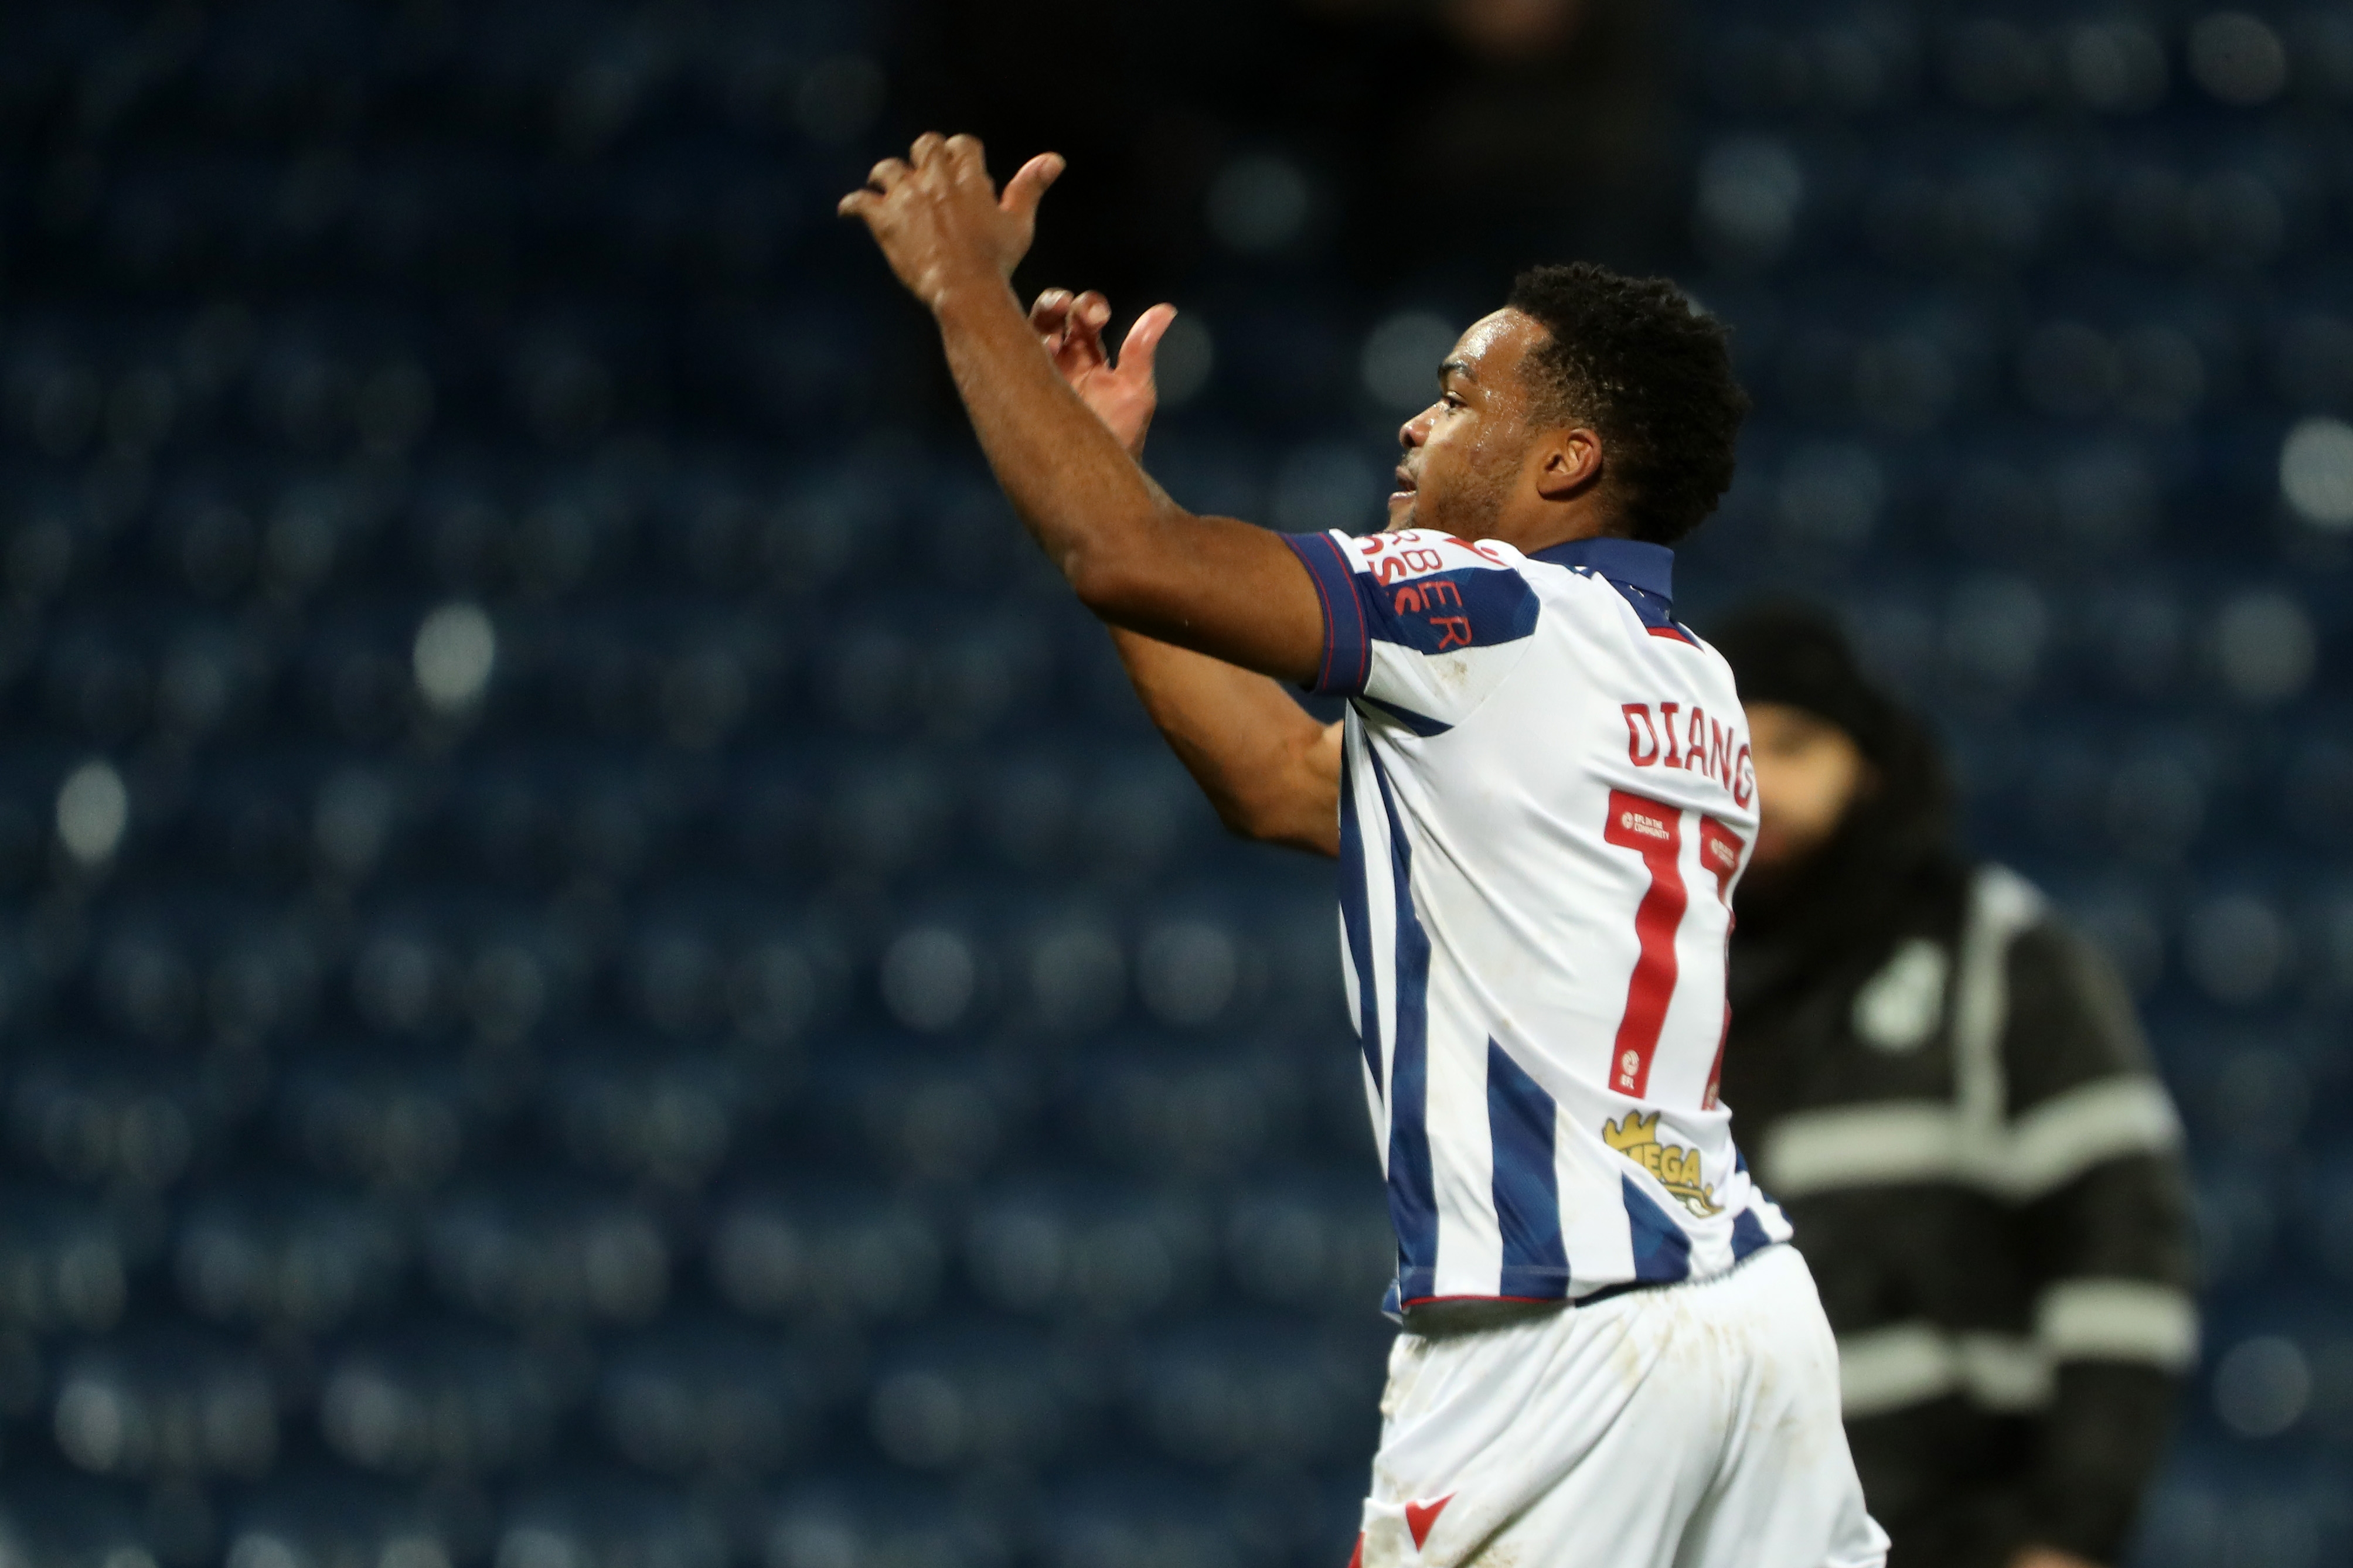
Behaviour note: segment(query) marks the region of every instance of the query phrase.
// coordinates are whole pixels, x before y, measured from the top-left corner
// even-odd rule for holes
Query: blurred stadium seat
[[[1388,1245],[1337,981],[1324,868],[1231,846],[1134,710],[1102,633],[1062,599],[944,412],[922,326],[829,206],[899,131],[885,8],[826,4],[637,8],[589,4],[0,8],[0,125],[23,151],[0,195],[0,1558],[32,1568],[1279,1568],[1343,1561],[1372,1433]],[[2353,1450],[2353,1194],[2345,1035],[2353,992],[2353,754],[2343,739],[2353,559],[2353,315],[2339,142],[2353,108],[2353,8],[2151,11],[1700,1],[1690,12],[1688,236],[1661,258],[1733,322],[1757,406],[1736,491],[1683,558],[1681,601],[1696,620],[1760,585],[1836,597],[1880,669],[1946,722],[1974,840],[2045,883],[2119,956],[2191,1115],[2213,1338],[2178,1458],[2144,1529],[2145,1567],[2312,1568],[2353,1548],[2338,1474]],[[1518,252],[1390,283],[1315,241],[1254,250],[1232,187],[1162,248],[1189,382],[1154,435],[1154,466],[1181,500],[1293,527],[1365,526],[1434,340],[1489,305]],[[1275,110],[1242,142],[1311,136]],[[1278,146],[1251,177],[1303,179]]]

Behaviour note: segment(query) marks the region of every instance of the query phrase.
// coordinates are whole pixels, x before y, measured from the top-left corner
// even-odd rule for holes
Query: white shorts
[[[1881,1568],[1889,1540],[1867,1512],[1841,1420],[1837,1352],[1810,1272],[1793,1247],[1774,1246],[1709,1281],[1638,1290],[1494,1328],[1442,1336],[1401,1333],[1391,1354],[1382,1436],[1358,1549],[1363,1568]]]

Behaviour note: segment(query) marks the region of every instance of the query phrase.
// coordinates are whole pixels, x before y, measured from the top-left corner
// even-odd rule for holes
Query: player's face
[[[1853,740],[1840,727],[1797,706],[1762,701],[1745,705],[1757,777],[1760,825],[1749,875],[1767,882],[1805,864],[1831,838],[1855,800],[1872,785],[1873,771]]]
[[[1488,536],[1519,478],[1534,436],[1527,418],[1529,399],[1520,375],[1522,361],[1545,337],[1545,328],[1529,317],[1509,309],[1486,316],[1464,332],[1440,369],[1440,398],[1400,427],[1403,456],[1388,505],[1388,529],[1434,528],[1471,540]]]

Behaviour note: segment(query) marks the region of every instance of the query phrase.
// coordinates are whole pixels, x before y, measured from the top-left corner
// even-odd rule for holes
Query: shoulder
[[[1970,873],[1963,931],[1964,943],[1988,952],[2007,950],[2020,934],[2052,919],[2044,895],[2031,881],[2010,868],[1993,862],[1978,865]]]
[[[2048,905],[2041,902],[2008,933],[2001,963],[2007,1005],[2002,1038],[2013,1110],[2020,1110],[2083,1086],[2119,1077],[2153,1081],[2154,1069],[2131,995],[2116,966],[2103,951]]]
[[[1354,539],[1335,535],[1335,542],[1347,552],[1356,569],[1386,583],[1458,572],[1523,574],[1531,563],[1512,546],[1494,541],[1469,541],[1430,529],[1366,534]]]
[[[2108,955],[2047,908],[2040,917],[2018,930],[2010,942],[2006,959],[2013,1017],[2023,1023],[2061,1016],[2111,1036],[2137,1035],[2137,1022],[2129,994]]]

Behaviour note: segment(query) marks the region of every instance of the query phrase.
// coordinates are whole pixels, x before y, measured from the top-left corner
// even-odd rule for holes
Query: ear
[[[1539,440],[1535,481],[1538,495],[1546,501],[1566,501],[1589,491],[1600,480],[1604,467],[1604,452],[1599,433],[1585,427],[1566,427],[1548,432]]]

